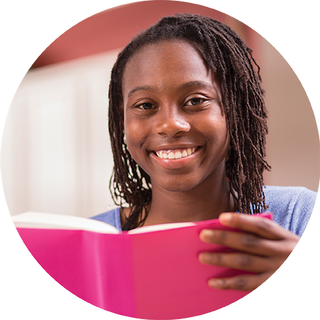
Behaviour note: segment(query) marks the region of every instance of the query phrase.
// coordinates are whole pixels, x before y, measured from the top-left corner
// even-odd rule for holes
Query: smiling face
[[[153,189],[153,193],[160,189],[170,191],[187,191],[195,189],[219,187],[225,176],[225,158],[229,145],[229,137],[226,120],[220,102],[220,89],[214,74],[206,66],[200,54],[196,48],[187,42],[176,40],[171,40],[145,46],[128,61],[124,71],[122,84],[123,100],[124,127],[128,149],[132,157],[150,177]]]

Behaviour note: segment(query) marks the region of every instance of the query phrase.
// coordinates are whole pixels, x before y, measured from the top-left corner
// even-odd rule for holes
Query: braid
[[[212,70],[219,78],[221,89],[223,111],[226,117],[230,136],[230,147],[226,162],[226,173],[238,211],[246,213],[257,213],[266,208],[263,187],[263,170],[271,170],[265,159],[266,153],[265,149],[267,129],[267,115],[261,85],[260,69],[252,55],[252,51],[232,29],[220,22],[207,17],[191,14],[177,14],[162,19],[156,24],[134,38],[119,55],[117,60],[112,70],[109,92],[109,130],[114,160],[113,176],[110,181],[110,189],[114,200],[117,205],[129,204],[131,211],[129,222],[134,227],[141,225],[145,220],[152,197],[152,189],[150,178],[131,157],[124,142],[122,82],[122,76],[126,65],[130,58],[144,46],[164,40],[184,40],[197,46],[201,53],[208,68]]]

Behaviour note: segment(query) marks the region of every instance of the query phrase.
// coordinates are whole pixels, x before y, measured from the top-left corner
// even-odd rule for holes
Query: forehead
[[[124,70],[122,81],[123,93],[128,90],[133,86],[146,85],[150,82],[154,85],[170,86],[178,82],[189,81],[200,81],[204,78],[212,78],[212,73],[207,67],[199,50],[193,45],[185,41],[179,40],[168,40],[146,45],[133,55],[127,63]]]

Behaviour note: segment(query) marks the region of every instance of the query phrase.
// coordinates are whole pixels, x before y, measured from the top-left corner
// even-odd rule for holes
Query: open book
[[[230,229],[221,225],[217,219],[191,223],[178,223],[144,227],[127,232],[119,233],[116,228],[99,221],[83,218],[61,215],[29,212],[13,217],[14,224],[26,246],[37,261],[58,283],[80,298],[100,308],[119,314],[132,317],[148,319],[171,319],[184,318],[203,314],[223,307],[245,296],[248,292],[229,290],[216,290],[209,288],[207,281],[213,277],[227,277],[247,273],[242,271],[215,266],[202,265],[198,260],[199,253],[205,251],[231,251],[225,247],[203,243],[199,238],[200,231],[205,228],[216,229]],[[271,219],[273,214],[263,214],[262,216]]]

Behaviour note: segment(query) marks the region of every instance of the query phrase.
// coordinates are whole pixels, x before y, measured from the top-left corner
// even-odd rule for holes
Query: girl
[[[264,187],[263,182],[263,171],[271,169],[265,159],[265,147],[267,128],[267,114],[260,82],[259,68],[252,56],[251,51],[233,30],[227,26],[210,18],[188,14],[166,17],[133,39],[119,55],[112,71],[109,93],[109,129],[114,160],[114,171],[110,186],[115,202],[120,208],[99,215],[93,218],[116,226],[121,231],[148,225],[175,222],[196,221],[218,218],[222,224],[240,229],[243,233],[224,231],[203,230],[200,235],[201,241],[219,244],[240,250],[240,253],[214,253],[204,252],[199,255],[199,263],[216,265],[254,272],[256,274],[220,279],[211,279],[208,284],[214,288],[224,289],[253,290],[266,280],[285,260],[294,248],[303,232],[311,214],[316,194],[304,188]],[[274,212],[274,222],[251,215],[267,211]]]

